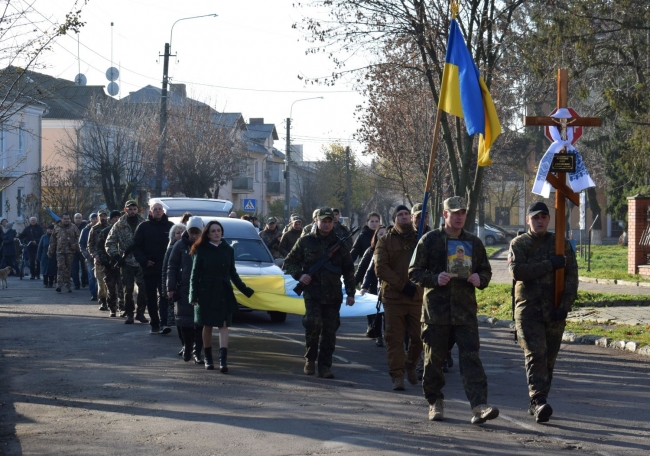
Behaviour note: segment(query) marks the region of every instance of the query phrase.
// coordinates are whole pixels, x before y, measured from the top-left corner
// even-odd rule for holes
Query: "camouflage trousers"
[[[136,284],[138,286],[137,303],[137,314],[144,314],[147,305],[146,298],[146,290],[142,270],[140,266],[132,266],[127,264],[121,267],[121,276],[124,295],[125,309],[127,313],[131,314],[135,313],[134,290]]]
[[[106,284],[104,278],[104,269],[102,265],[94,261],[94,270],[95,278],[97,282],[97,297],[99,303],[105,305],[107,302],[107,291]]]
[[[445,399],[442,390],[445,384],[445,378],[442,370],[443,364],[446,360],[450,337],[456,342],[459,352],[459,363],[462,383],[467,397],[470,402],[471,408],[487,403],[488,388],[486,375],[479,357],[479,350],[480,346],[478,324],[468,325],[430,325],[422,323],[422,339],[424,343],[425,357],[423,378],[422,382],[424,395],[429,404],[434,404],[437,399]]]
[[[312,361],[317,361],[318,371],[322,372],[331,368],[332,362],[332,356],[335,349],[336,339],[336,332],[340,325],[340,302],[324,302],[305,299],[305,304],[306,312],[303,318],[303,325],[305,329],[306,345],[306,350],[305,359]]]
[[[415,368],[422,352],[422,341],[420,337],[420,322],[422,311],[422,306],[417,304],[406,304],[388,303],[384,302],[385,333],[384,336],[386,344],[387,356],[389,371],[391,378],[403,378],[404,374],[405,368]],[[404,348],[405,334],[409,334],[409,342],[406,354]]]
[[[57,263],[57,285],[60,289],[65,286],[69,291],[71,288],[71,272],[72,264],[74,257],[75,253],[56,253]]]
[[[106,268],[102,266],[96,266],[96,271],[101,270],[102,281],[106,294],[106,301],[108,306],[112,311],[116,311],[118,302],[120,282],[120,270],[117,268]]]
[[[552,380],[554,367],[561,344],[566,321],[552,322],[537,322],[539,321],[523,320],[516,320],[516,328],[518,341],[525,353],[525,365],[529,395],[532,399],[536,395],[548,396]]]

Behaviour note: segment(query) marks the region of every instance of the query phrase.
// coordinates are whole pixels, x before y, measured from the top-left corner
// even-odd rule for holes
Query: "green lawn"
[[[582,259],[578,256],[579,276],[598,278],[622,280],[650,282],[650,279],[644,278],[638,275],[629,275],[627,272],[627,262],[628,248],[616,245],[591,245],[591,261],[590,272],[587,272],[588,261]],[[589,247],[584,246],[585,250]]]
[[[650,344],[650,327],[606,324],[598,324],[594,322],[586,322],[578,323],[568,322],[566,330],[581,334],[587,334],[602,335],[617,340],[631,340],[641,344]],[[512,320],[511,297],[511,284],[491,284],[486,290],[477,290],[478,314],[491,316],[503,320]],[[632,306],[637,305],[650,305],[650,297],[633,295],[578,291],[578,298],[574,307],[580,307],[591,306],[596,302],[608,304],[615,302],[625,302]]]
[[[487,257],[490,258],[495,254],[503,249],[503,247],[485,247],[486,249]]]

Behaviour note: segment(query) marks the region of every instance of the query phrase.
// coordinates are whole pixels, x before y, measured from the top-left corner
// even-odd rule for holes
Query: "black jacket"
[[[194,307],[190,304],[189,299],[190,280],[192,271],[193,259],[189,252],[192,245],[186,230],[183,234],[180,240],[175,243],[171,250],[167,265],[166,283],[163,283],[163,287],[168,291],[173,291],[177,294],[174,296],[175,304],[175,316],[177,325],[183,327],[194,327]]]
[[[36,251],[41,238],[43,236],[44,232],[41,226],[37,224],[35,225],[31,225],[26,226],[18,237],[24,245],[25,243],[29,244],[28,249]]]
[[[154,274],[159,274],[162,278],[162,270],[164,257],[169,240],[169,232],[173,224],[164,213],[161,220],[156,222],[151,215],[147,220],[138,225],[134,234],[134,244],[133,254],[136,260],[141,266],[145,275]],[[155,264],[151,267],[147,267],[147,261],[151,261]]]
[[[372,238],[375,232],[366,225],[364,225],[361,230],[353,245],[351,252],[352,262],[356,261],[357,258],[362,256],[370,246]],[[356,283],[361,283],[358,279]]]

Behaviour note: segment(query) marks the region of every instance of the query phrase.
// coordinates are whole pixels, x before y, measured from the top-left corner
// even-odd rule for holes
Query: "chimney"
[[[180,96],[185,98],[187,97],[186,92],[186,84],[182,84],[178,83],[180,84],[170,84],[170,92],[174,93]]]
[[[253,125],[254,124],[264,124],[264,118],[250,118],[249,120],[249,124]]]

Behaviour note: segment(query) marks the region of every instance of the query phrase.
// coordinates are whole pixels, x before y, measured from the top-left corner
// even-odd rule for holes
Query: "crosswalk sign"
[[[257,208],[256,199],[244,199],[243,202],[243,208],[245,211],[249,211],[256,212]]]

